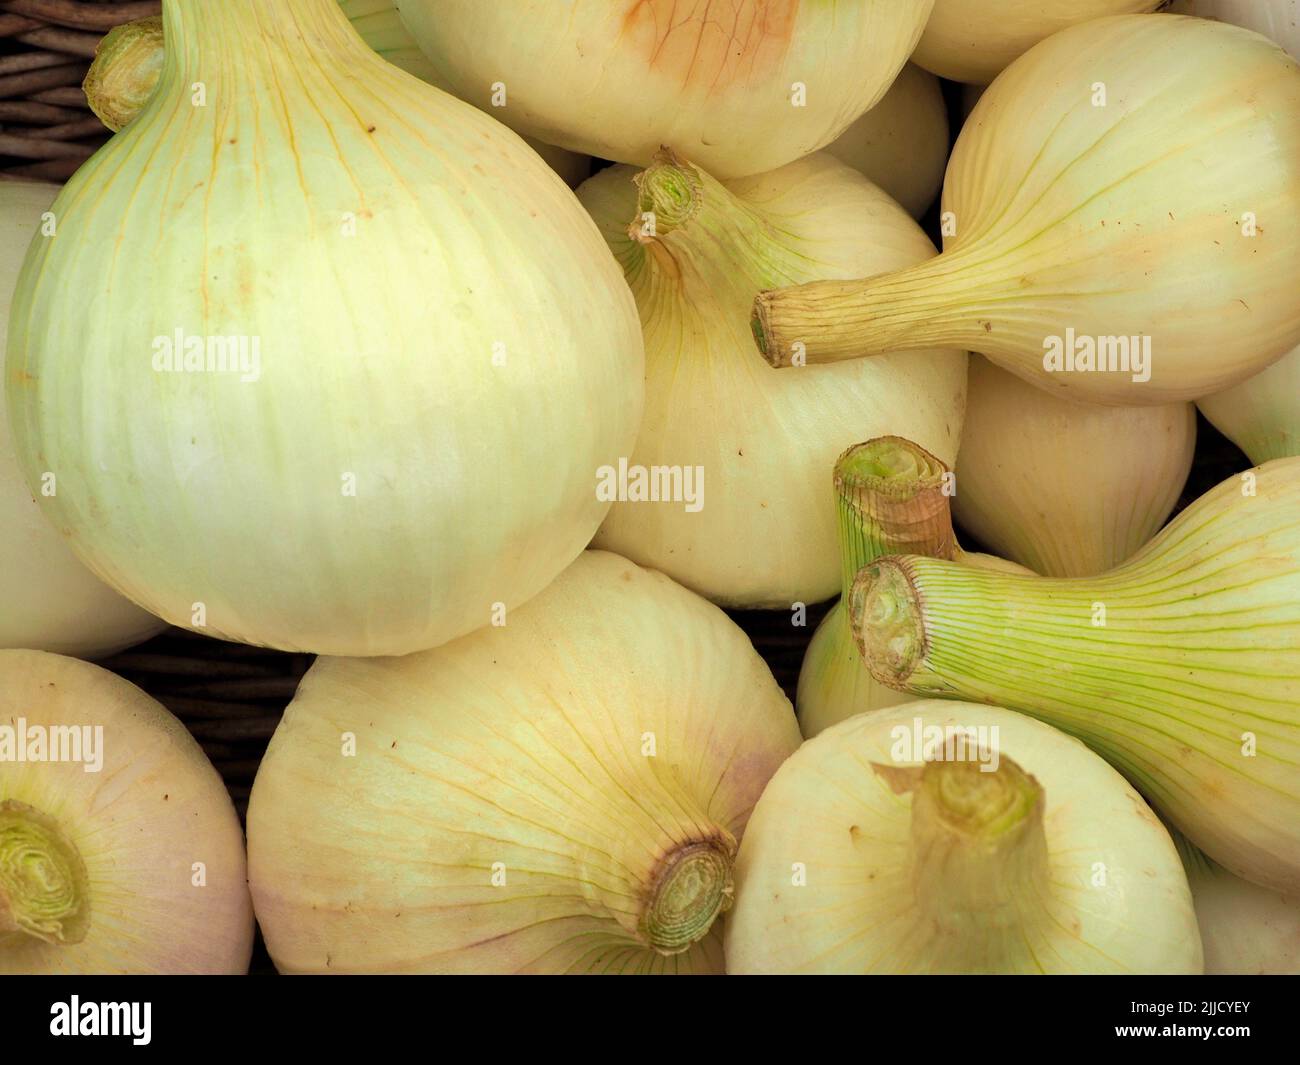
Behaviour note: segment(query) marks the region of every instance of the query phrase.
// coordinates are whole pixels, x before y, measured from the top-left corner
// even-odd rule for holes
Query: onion
[[[863,569],[850,595],[851,617],[866,663],[877,680],[916,694],[985,700],[1034,714],[1083,738],[1129,776],[1167,818],[1213,859],[1244,878],[1287,894],[1300,892],[1300,459],[1282,458],[1225,482],[1198,499],[1127,563],[1104,575],[1079,579],[1028,578],[981,571],[915,555],[882,559]]]
[[[191,735],[163,707],[134,686],[97,667],[72,659],[35,651],[0,650],[0,974],[233,974],[246,972],[252,951],[253,924],[241,827],[223,783]]]
[[[492,0],[397,0],[399,13],[444,80],[463,98],[485,108],[522,133],[586,154],[645,166],[665,143],[721,179],[774,170],[831,142],[884,95],[915,46],[932,6],[932,0],[856,0],[851,4],[801,3],[797,0],[597,0]]]
[[[1069,26],[1098,17],[1155,11],[1163,0],[938,0],[913,58],[922,67],[953,81],[986,85],[1019,56],[1045,38]]]
[[[271,955],[282,972],[720,972],[721,943],[714,919],[731,904],[731,861],[752,807],[771,774],[800,742],[791,707],[743,633],[716,609],[668,580],[609,553],[591,552],[508,621],[424,654],[394,659],[318,659],[274,736],[255,782],[249,813],[250,879],[257,914]]]
[[[827,147],[826,151],[865,175],[908,210],[914,218],[920,218],[936,199],[942,184],[950,146],[947,110],[938,78],[911,64],[906,64],[885,96]]]
[[[161,76],[164,58],[164,29],[161,17],[149,17],[117,26],[102,39],[83,85],[90,107],[108,128],[116,132],[125,127],[143,108]],[[367,44],[385,59],[418,78],[449,92],[448,87],[440,82],[431,64],[421,53],[399,19],[392,0],[339,0],[341,9]],[[525,138],[526,142],[573,188],[591,173],[591,158]]]
[[[164,623],[128,602],[91,575],[44,517],[23,480],[13,452],[7,416],[0,402],[0,648],[27,647],[90,658],[107,655],[148,638],[165,627]],[[59,189],[52,185],[7,181],[0,182],[0,364],[3,360],[10,300],[24,249],[38,231]],[[57,492],[60,486],[57,478],[41,488]]]
[[[1300,59],[1300,0],[1174,0],[1169,10],[1174,13],[1207,17],[1244,27],[1265,35],[1276,41],[1292,56]]]
[[[1132,408],[1100,407],[1049,395],[978,357],[972,360],[967,413],[957,465],[957,488],[952,507],[960,524],[993,550],[1047,576],[1083,576],[1105,572],[1129,557],[1158,531],[1176,504],[1192,464],[1196,433],[1195,407],[1187,403]]]
[[[1117,16],[1074,26],[1033,47],[987,90],[958,139],[946,176],[942,205],[949,231],[943,255],[910,268],[862,281],[823,281],[758,296],[755,327],[761,346],[775,365],[789,363],[796,341],[810,363],[896,350],[950,345],[975,350],[1042,388],[1112,405],[1155,405],[1207,396],[1258,372],[1300,342],[1300,90],[1300,66],[1265,38],[1217,22],[1162,15]]]
[[[1022,567],[984,554],[966,552],[957,544],[951,523],[946,467],[928,452],[909,441],[894,437],[883,437],[849,448],[834,465],[834,484],[839,513],[839,537],[842,566],[842,595],[820,623],[807,649],[798,678],[796,707],[803,735],[809,738],[853,715],[911,701],[911,697],[873,680],[856,647],[845,604],[859,569],[879,557],[890,554],[922,554],[995,569],[1026,572]]]
[[[737,901],[727,923],[726,962],[730,973],[1200,973],[1201,947],[1186,878],[1171,838],[1140,797],[1101,759],[1063,733],[998,707],[924,700],[851,719],[804,745],[777,771],[754,810],[737,859]]]
[[[964,403],[966,355],[948,350],[780,374],[755,357],[747,318],[755,288],[810,277],[843,277],[895,268],[934,255],[929,239],[898,205],[853,170],[822,153],[764,176],[722,183],[666,150],[645,173],[623,166],[606,169],[581,187],[579,198],[595,218],[633,288],[646,340],[647,403],[645,421],[628,469],[681,471],[681,489],[667,502],[637,501],[630,489],[612,506],[596,544],[656,568],[720,604],[783,607],[826,599],[839,587],[835,505],[825,478],[838,453],[867,434],[906,435],[948,462],[954,461]],[[694,499],[688,498],[686,473],[694,474]]]
[[[434,646],[478,627],[541,590],[584,548],[608,509],[593,492],[593,471],[630,450],[641,415],[643,353],[634,304],[600,236],[568,190],[514,135],[479,112],[383,62],[357,37],[333,0],[164,2],[169,47],[162,80],[142,114],[80,170],[55,202],[59,236],[32,246],[15,297],[9,349],[9,402],[19,458],[30,485],[54,470],[61,491],[41,504],[97,574],[166,620],[227,639],[332,654],[398,654]],[[212,349],[186,372],[169,369],[168,348],[176,338]],[[210,89],[204,107],[191,103],[196,82]],[[234,349],[248,358],[232,371]]]
[[[1272,459],[1300,455],[1300,345],[1276,363],[1244,382],[1220,393],[1199,400],[1197,405],[1208,420],[1247,454],[1254,463],[1261,464]]]

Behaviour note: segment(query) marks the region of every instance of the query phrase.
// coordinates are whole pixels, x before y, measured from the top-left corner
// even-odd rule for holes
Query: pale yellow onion
[[[1105,574],[1081,578],[1020,577],[988,572],[916,555],[879,559],[862,570],[849,597],[851,620],[873,678],[915,694],[982,700],[1030,713],[1085,740],[1125,773],[1166,817],[1207,855],[1238,875],[1285,894],[1300,894],[1300,459],[1287,457],[1229,479],[1195,501],[1132,558]]]
[[[1294,57],[1300,60],[1300,0],[1175,0],[1168,10],[1174,13],[1212,18],[1244,27],[1263,34],[1276,41]]]
[[[53,470],[61,491],[42,505],[97,574],[167,621],[250,643],[335,654],[397,654],[437,645],[489,622],[498,603],[516,607],[550,582],[587,544],[608,507],[593,492],[594,470],[630,449],[640,419],[644,354],[633,301],[602,240],[568,189],[513,133],[467,105],[385,63],[357,37],[333,0],[225,0],[219,5],[164,0],[169,50],[162,80],[142,114],[80,170],[55,203],[59,236],[33,245],[17,287],[10,331],[8,386],[17,451],[29,484]],[[260,367],[244,374],[155,370],[159,342],[179,330],[188,338],[240,336],[260,344]],[[209,86],[205,107],[190,102],[195,83]]]
[[[755,355],[747,314],[755,288],[812,277],[846,277],[918,262],[933,254],[932,244],[903,209],[859,174],[822,152],[763,176],[722,183],[668,151],[640,176],[626,165],[607,169],[580,187],[579,194],[621,263],[636,299],[647,341],[647,407],[631,466],[703,467],[703,505],[692,512],[681,502],[615,502],[595,543],[663,571],[719,604],[783,608],[826,599],[840,587],[835,504],[826,474],[843,448],[871,435],[905,435],[948,463],[955,458],[964,402],[966,355],[949,350],[778,373]],[[654,214],[654,236],[649,236],[645,213]]]
[[[731,862],[753,805],[773,771],[800,743],[791,707],[743,632],[717,609],[664,577],[606,552],[588,552],[536,599],[493,626],[425,654],[389,659],[318,659],[288,708],[258,773],[249,809],[250,877],[256,910],[270,953],[281,972],[614,972],[665,973],[722,971],[718,915],[731,904]]]
[[[1125,408],[1080,403],[1044,392],[977,356],[971,362],[967,415],[958,460],[953,510],[959,523],[990,549],[1047,576],[1085,576],[1109,570],[1131,556],[1159,530],[1177,502],[1192,464],[1196,435],[1195,409],[1191,403]]]
[[[923,68],[954,81],[985,85],[992,81],[1009,64],[1041,40],[1072,25],[1105,16],[1152,12],[1161,5],[1162,0],[938,0],[912,59]]]
[[[857,282],[827,281],[758,296],[755,318],[761,346],[776,365],[786,364],[797,341],[811,363],[938,344],[966,346],[1045,389],[1096,402],[1133,407],[1200,398],[1248,378],[1300,343],[1300,66],[1265,38],[1218,22],[1159,14],[1103,18],[1067,29],[1034,47],[991,85],[962,130],[947,171],[942,204],[949,225],[942,256],[913,268]],[[1150,338],[1150,366],[1104,370],[1056,370],[1046,358],[1072,335],[1114,348],[1110,338]]]
[[[777,771],[754,810],[737,861],[737,899],[726,929],[726,965],[732,974],[779,973],[1200,973],[1201,946],[1186,877],[1169,835],[1137,793],[1103,760],[1063,733],[996,706],[924,700],[853,718],[809,741]],[[925,748],[927,729],[973,729],[975,749]]]
[[[1267,369],[1230,389],[1201,399],[1197,405],[1208,420],[1258,464],[1277,458],[1300,455],[1300,345]]]
[[[824,149],[870,179],[919,219],[936,199],[942,184],[949,151],[949,130],[946,106],[938,79],[910,63],[905,66],[885,96]]]
[[[120,131],[140,112],[161,76],[164,56],[163,24],[160,17],[150,17],[119,25],[103,37],[83,84],[90,107],[113,132]],[[339,0],[341,9],[366,43],[386,60],[426,82],[448,91],[399,19],[392,0]],[[591,174],[591,158],[524,137],[525,141],[573,188]]]
[[[432,63],[460,96],[490,111],[516,130],[573,150],[626,163],[647,165],[661,145],[670,145],[719,178],[756,174],[779,167],[828,144],[884,95],[916,44],[934,0],[854,0],[853,4],[768,0],[534,0],[396,0],[399,13]]]
[[[0,650],[0,974],[235,974],[247,972],[253,942],[253,914],[247,885],[244,843],[239,821],[223,782],[191,735],[162,705],[128,682],[88,663],[36,651]],[[78,738],[70,747],[58,738],[57,728]],[[59,760],[50,760],[57,742]],[[38,759],[36,741],[44,736]]]
[[[112,653],[148,638],[165,627],[165,623],[122,598],[89,572],[43,515],[22,477],[12,446],[7,416],[0,402],[0,648],[32,648],[90,658]],[[0,180],[0,359],[3,363],[10,300],[25,248],[43,224],[43,218],[59,191],[55,185]],[[58,491],[57,478],[47,489]]]
[[[989,555],[964,551],[958,544],[951,523],[949,490],[954,483],[946,466],[918,445],[899,438],[883,437],[849,448],[835,463],[833,479],[838,508],[842,577],[841,596],[820,623],[806,650],[798,678],[796,708],[802,734],[809,738],[855,714],[873,711],[915,699],[873,679],[855,643],[845,602],[859,570],[875,558],[890,554],[923,554],[1010,572],[1028,572],[1020,566]]]

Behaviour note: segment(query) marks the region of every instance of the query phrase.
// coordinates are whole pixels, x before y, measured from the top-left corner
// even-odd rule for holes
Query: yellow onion
[[[1197,405],[1208,420],[1247,454],[1253,463],[1260,464],[1278,458],[1300,455],[1300,345],[1267,369],[1230,389],[1201,399]]]
[[[990,82],[1009,64],[1041,40],[1069,26],[1099,17],[1155,11],[1163,0],[938,0],[913,57],[920,66],[950,80],[983,85]]]
[[[91,109],[114,132],[120,131],[142,110],[162,74],[164,55],[164,29],[161,17],[148,17],[119,25],[105,35],[97,49],[83,86]],[[399,19],[392,0],[339,0],[340,8],[366,43],[386,60],[426,82],[450,92],[440,80]],[[573,188],[591,173],[591,158],[524,137],[525,141]]]
[[[1300,67],[1272,42],[1245,30],[1211,21],[1159,14],[1118,16],[1072,26],[1035,46],[990,85],[961,132],[947,171],[942,202],[946,229],[943,255],[913,267],[859,281],[827,280],[758,296],[754,326],[761,347],[776,366],[787,364],[797,349],[810,364],[902,349],[949,345],[975,350],[1041,388],[1067,391],[1074,398],[1121,406],[1155,405],[1207,396],[1257,373],[1300,342]]]
[[[107,655],[145,639],[164,628],[165,624],[115,593],[88,571],[42,514],[22,476],[13,451],[6,411],[0,402],[0,648],[34,648],[82,657]],[[46,214],[59,191],[56,186],[4,180],[0,184],[0,364],[4,359],[5,337],[12,292],[26,246],[48,220]],[[38,490],[58,492],[58,479],[44,479]]]
[[[729,973],[1014,973],[1019,974],[1200,973],[1203,957],[1187,881],[1170,836],[1137,793],[1107,764],[1077,741],[1036,721],[994,706],[927,700],[855,717],[808,742],[777,771],[754,810],[737,860],[737,901],[726,925],[726,960]]]
[[[802,3],[798,0],[577,0],[562,4],[542,0],[396,0],[398,12],[440,75],[461,97],[490,111],[516,130],[578,152],[644,166],[667,143],[719,178],[756,174],[779,167],[828,144],[884,95],[917,43],[934,0],[854,0],[853,4]]]
[[[0,974],[234,974],[246,972],[252,949],[253,923],[240,824],[222,781],[194,739],[172,715],[138,688],[96,666],[38,651],[0,650]]]
[[[385,63],[358,38],[333,0],[224,0],[219,4],[164,0],[168,51],[161,82],[143,112],[79,171],[54,204],[59,236],[33,244],[17,286],[10,331],[7,384],[17,452],[29,484],[53,470],[61,491],[41,504],[93,570],[130,598],[175,624],[245,642],[334,654],[398,654],[434,646],[478,627],[544,588],[586,545],[608,508],[593,493],[593,470],[628,452],[639,424],[644,354],[633,302],[605,245],[569,190],[514,134],[476,110]]]
[[[1206,17],[1241,26],[1267,36],[1276,41],[1293,57],[1300,58],[1300,0],[1174,0],[1168,10],[1174,13]]]
[[[385,659],[318,659],[276,731],[257,777],[249,811],[250,879],[257,913],[270,953],[281,972],[675,973],[721,972],[721,940],[715,920],[732,903],[732,861],[752,806],[775,769],[800,743],[791,707],[741,630],[714,607],[660,575],[606,552],[589,552],[502,627],[490,627],[425,654]]]
[[[1020,566],[986,554],[965,552],[955,540],[950,512],[951,473],[938,459],[909,440],[884,436],[850,448],[836,461],[833,479],[839,515],[839,536],[843,593],[818,626],[804,656],[798,680],[796,708],[802,734],[809,738],[853,715],[911,701],[913,697],[877,682],[867,670],[853,638],[846,603],[858,571],[875,558],[891,554],[922,554],[1005,571],[1027,572]]]
[[[949,130],[946,106],[938,79],[912,64],[906,64],[884,97],[824,149],[865,175],[919,219],[936,199],[941,187],[949,151]]]
[[[962,526],[994,551],[1047,576],[1085,576],[1109,570],[1132,555],[1158,531],[1176,504],[1192,464],[1196,435],[1195,407],[1189,403],[1127,408],[1084,404],[1043,392],[977,356],[971,362],[967,415],[957,465],[957,488],[952,510]]]
[[[866,662],[875,679],[908,692],[987,701],[1029,713],[1081,737],[1124,772],[1171,822],[1211,858],[1238,875],[1285,894],[1300,894],[1300,457],[1276,460],[1223,483],[1194,502],[1130,560],[1108,573],[1083,579],[1034,578],[992,573],[920,556],[885,557],[863,568],[850,595],[850,615]]]
[[[914,263],[933,255],[933,247],[915,222],[889,197],[845,165],[821,152],[760,177],[722,182],[666,150],[646,172],[622,165],[604,170],[578,190],[621,265],[637,302],[646,341],[647,404],[642,432],[629,460],[627,484],[602,527],[595,543],[657,569],[722,605],[780,607],[829,598],[839,586],[835,504],[825,478],[840,451],[867,435],[904,435],[950,463],[955,457],[964,401],[966,355],[946,350],[779,373],[755,356],[747,322],[754,289],[801,278],[854,276]],[[680,470],[682,490],[666,501],[640,501],[632,490],[633,470]],[[686,473],[704,489],[688,499]]]

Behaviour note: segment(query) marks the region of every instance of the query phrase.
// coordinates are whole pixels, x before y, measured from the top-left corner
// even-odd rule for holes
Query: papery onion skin
[[[94,571],[130,598],[175,624],[245,642],[331,654],[400,654],[436,645],[489,622],[498,603],[512,609],[542,588],[586,546],[607,509],[593,491],[594,470],[630,449],[640,418],[644,352],[632,300],[601,239],[569,191],[510,130],[384,62],[360,42],[333,2],[185,4],[167,0],[168,66],[145,111],[80,170],[55,203],[60,236],[32,247],[15,295],[6,384],[18,452],[29,484],[53,469],[61,490],[43,505]],[[184,338],[240,337],[263,352],[256,375],[155,371],[159,348],[180,329]],[[194,83],[221,85],[201,108],[190,104]]]
[[[1106,16],[1153,12],[1163,0],[938,0],[912,59],[923,68],[952,81],[986,85],[1014,60],[1044,38],[1080,22]]]
[[[850,5],[773,0],[579,0],[561,5],[545,0],[397,0],[398,12],[441,76],[461,95],[524,134],[593,156],[644,166],[664,143],[721,179],[771,171],[828,144],[882,97],[917,44],[933,0],[857,0]]]
[[[1293,57],[1300,59],[1300,0],[1175,0],[1168,9],[1172,13],[1212,18],[1237,25],[1265,35],[1276,41]]]
[[[39,729],[52,738],[54,728],[103,728],[98,748],[103,766],[96,772],[85,771],[94,761],[82,747],[83,761],[0,760],[0,864],[13,860],[2,838],[15,818],[36,810],[38,819],[54,826],[85,869],[83,926],[64,941],[17,932],[0,933],[0,974],[241,974],[247,971],[252,949],[253,925],[242,831],[224,784],[196,742],[176,718],[138,688],[100,668],[72,659],[35,651],[5,650],[0,651],[0,727]],[[0,882],[13,873],[11,865],[0,872]]]
[[[755,356],[747,319],[753,291],[777,278],[843,277],[922,260],[933,253],[933,245],[903,209],[854,170],[821,152],[769,174],[722,183],[669,151],[635,185],[633,167],[609,167],[578,190],[624,270],[637,302],[646,339],[647,414],[630,464],[640,467],[704,468],[703,506],[691,513],[682,502],[617,501],[602,527],[595,544],[657,569],[722,605],[783,608],[825,600],[841,586],[835,503],[826,475],[843,449],[869,435],[905,435],[949,464],[955,459],[965,395],[966,354],[951,349],[779,373]],[[637,221],[649,209],[656,215],[656,237],[640,235]],[[675,194],[685,198],[679,222],[671,221]]]
[[[942,185],[950,144],[947,110],[939,80],[910,62],[902,70],[883,98],[826,147],[825,151],[857,170],[901,204],[915,218],[920,218],[937,198]]]
[[[1214,426],[1247,454],[1252,462],[1259,464],[1278,458],[1300,455],[1300,346],[1266,369],[1231,389],[1199,400],[1197,406]]]
[[[1192,464],[1196,435],[1195,408],[1190,403],[1124,408],[1079,403],[1038,389],[976,355],[971,362],[966,420],[957,465],[957,489],[953,499],[954,514],[962,527],[991,549],[1046,576],[1087,576],[1115,568],[1154,536],[1176,504]]]
[[[786,365],[793,343],[802,342],[808,363],[849,359],[881,351],[949,344],[977,351],[1036,386],[1090,402],[1132,407],[1198,399],[1247,379],[1300,343],[1300,288],[1293,282],[1300,265],[1300,66],[1272,42],[1241,29],[1211,21],[1159,14],[1107,17],[1065,29],[1031,49],[991,84],[962,130],[948,167],[941,205],[948,227],[942,256],[909,269],[857,282],[825,281],[758,295],[754,324],[760,347],[775,365]],[[1061,369],[1066,345],[1087,355],[1089,342],[1111,369]]]
[[[737,862],[737,899],[725,929],[728,973],[1200,973],[1201,947],[1187,882],[1170,836],[1135,791],[1107,764],[1075,740],[1047,726],[995,706],[927,700],[854,717],[807,742],[777,771],[754,810]],[[1027,868],[1002,885],[1004,897],[981,901],[971,876],[981,858],[956,849],[938,870],[926,866],[913,820],[918,793],[899,792],[891,780],[922,760],[896,745],[917,727],[997,729],[997,754],[1036,778],[1045,805],[1037,815],[1046,846],[1042,859],[1013,840],[1011,853],[988,852],[993,866],[1014,856]]]
[[[7,415],[0,401],[0,648],[33,648],[91,659],[110,654],[146,639],[165,628],[165,623],[118,595],[86,569],[40,511],[20,471],[13,449]],[[13,181],[0,182],[0,360],[3,364],[11,296],[25,248],[37,231],[58,192],[57,186]]]
[[[703,923],[730,904],[731,883],[696,870],[718,894],[690,921],[663,926],[663,947],[650,947],[645,923],[655,880],[685,856],[711,854],[707,868],[726,869],[762,786],[800,741],[791,707],[742,631],[715,608],[660,575],[605,552],[587,552],[549,588],[497,627],[490,627],[428,653],[396,659],[319,659],[290,705],[258,772],[249,809],[251,883],[257,914],[272,957],[281,972],[624,972],[657,973],[722,972],[720,931]],[[692,911],[687,884],[679,883],[677,905],[683,918]],[[699,937],[683,952],[679,931]],[[348,737],[355,737],[355,758],[343,753]]]
[[[1239,876],[1286,894],[1300,892],[1300,527],[1300,459],[1281,459],[1225,482],[1197,500],[1129,561],[1105,575],[1074,579],[1023,578],[989,573],[917,556],[885,558],[862,570],[850,601],[859,645],[875,679],[911,692],[990,701],[1030,713],[1085,740],[1126,774],[1166,817],[1207,855]]]

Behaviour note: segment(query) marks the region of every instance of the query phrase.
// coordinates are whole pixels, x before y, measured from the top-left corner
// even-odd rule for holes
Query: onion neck
[[[736,845],[728,834],[714,838],[687,842],[672,849],[661,858],[650,877],[648,895],[638,922],[638,929],[647,944],[661,955],[679,954],[707,935],[717,917],[731,906],[734,891],[732,871]]]
[[[843,587],[846,600],[859,571],[879,556],[894,554],[918,554],[947,559],[954,558],[957,550],[952,526],[949,497],[944,494],[945,465],[929,452],[910,441],[899,437],[882,437],[849,448],[838,458],[833,475],[838,505]]]
[[[88,932],[90,921],[88,876],[79,851],[54,819],[27,805],[10,799],[0,803],[0,951],[16,937],[30,937],[54,945],[71,945],[81,942]]]
[[[912,883],[917,907],[928,925],[942,937],[953,937],[953,948],[943,947],[940,954],[956,953],[994,966],[1004,947],[1012,951],[1015,932],[1034,919],[1051,890],[1041,784],[1003,754],[992,771],[976,760],[926,762],[913,796],[911,817]]]
[[[165,59],[163,21],[161,17],[154,16],[119,25],[110,31],[100,43],[82,86],[91,110],[113,132],[121,131],[139,113],[157,85]]]

